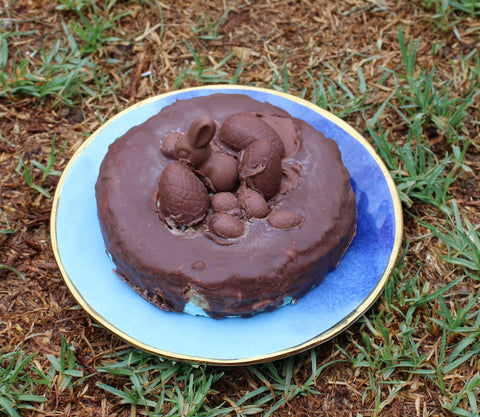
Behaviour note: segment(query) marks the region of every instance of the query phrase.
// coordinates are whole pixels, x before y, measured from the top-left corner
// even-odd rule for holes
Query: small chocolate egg
[[[267,217],[267,221],[270,226],[276,229],[283,230],[289,230],[301,227],[304,221],[304,217],[300,215],[290,211],[286,210],[275,210]]]
[[[212,209],[216,212],[226,212],[226,213],[230,212],[239,211],[239,202],[236,196],[229,192],[219,192],[212,196],[211,203]]]
[[[270,210],[266,201],[264,197],[258,192],[252,189],[245,186],[240,188],[237,192],[241,207],[245,211],[247,218],[263,218],[267,216]]]
[[[239,218],[226,213],[216,213],[208,218],[207,222],[207,226],[210,232],[220,237],[230,239],[237,238],[244,234],[245,230],[244,224]]]

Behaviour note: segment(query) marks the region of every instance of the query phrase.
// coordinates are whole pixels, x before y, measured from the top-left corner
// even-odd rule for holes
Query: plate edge
[[[145,99],[125,109],[110,119],[100,127],[81,144],[67,164],[58,182],[54,196],[50,221],[50,227],[51,243],[54,256],[63,278],[69,290],[82,308],[100,324],[121,339],[138,348],[170,359],[203,364],[227,366],[254,364],[266,362],[283,358],[305,351],[329,340],[350,326],[370,308],[381,294],[398,258],[403,236],[403,219],[401,202],[394,182],[385,164],[368,141],[356,130],[334,114],[302,98],[278,91],[260,87],[232,85],[222,85],[215,85],[203,86],[171,91]],[[395,221],[395,233],[394,244],[384,273],[371,292],[355,310],[329,329],[303,343],[279,351],[247,358],[225,359],[207,358],[169,352],[146,344],[130,336],[102,317],[93,309],[83,297],[70,279],[62,263],[58,248],[56,224],[58,208],[65,179],[70,169],[80,155],[85,149],[99,134],[105,128],[119,118],[133,110],[158,100],[175,94],[208,89],[223,90],[241,90],[262,92],[282,97],[300,104],[318,113],[344,130],[357,140],[368,152],[379,166],[386,181],[392,199]]]

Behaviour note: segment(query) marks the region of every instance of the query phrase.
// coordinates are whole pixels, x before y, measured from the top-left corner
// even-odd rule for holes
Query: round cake
[[[178,100],[113,142],[101,165],[96,187],[97,210],[106,248],[116,266],[116,273],[141,295],[161,309],[220,318],[234,316],[248,317],[257,312],[268,311],[295,301],[321,282],[327,272],[336,267],[355,235],[357,217],[355,195],[350,184],[350,176],[343,163],[336,142],[299,119],[293,118],[285,111],[266,102],[260,102],[242,94],[215,94],[209,96]]]

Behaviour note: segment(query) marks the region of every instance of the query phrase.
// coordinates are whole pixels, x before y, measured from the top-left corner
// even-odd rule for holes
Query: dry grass
[[[478,16],[451,7],[442,11],[440,1],[343,0],[339,1],[148,1],[102,1],[93,6],[90,1],[4,0],[0,7],[0,64],[2,69],[0,95],[0,352],[36,353],[28,372],[34,377],[33,367],[48,376],[49,384],[34,384],[29,393],[44,396],[45,402],[32,402],[34,409],[22,411],[22,415],[57,416],[135,416],[145,408],[121,403],[118,396],[99,388],[98,382],[122,389],[131,383],[126,377],[99,371],[111,355],[131,348],[90,320],[68,293],[53,257],[48,227],[53,194],[59,175],[79,145],[107,119],[138,100],[178,88],[214,82],[232,82],[282,90],[307,98],[340,115],[376,145],[388,150],[396,164],[389,167],[404,197],[405,221],[404,256],[381,298],[365,317],[340,336],[310,352],[268,365],[224,369],[202,368],[203,373],[217,379],[206,391],[202,409],[235,405],[229,415],[245,415],[249,410],[234,404],[256,389],[269,388],[244,403],[252,414],[264,414],[282,399],[287,400],[273,415],[366,416],[478,416],[478,393],[480,337],[480,316],[478,303],[468,306],[480,289],[479,271],[451,261],[458,258],[450,238],[460,236],[451,201],[456,201],[464,227],[469,220],[478,235],[479,215],[479,142],[480,72],[479,53],[480,25]],[[458,180],[440,184],[447,198],[434,198],[408,170],[399,156],[408,144],[426,147],[427,165],[442,167],[440,178],[454,172]],[[399,27],[407,43],[419,41],[412,76],[423,86],[434,68],[434,96],[440,100],[422,109],[408,80],[408,70],[399,42]],[[306,387],[313,369],[319,369],[325,364],[308,388],[290,397],[287,388],[273,388],[272,368],[281,371],[292,387]],[[59,358],[74,345],[73,369],[80,371],[84,378],[54,368],[51,357]],[[168,382],[182,390],[186,383],[181,376],[193,372],[189,366],[179,366]],[[44,177],[37,163],[48,166],[54,137],[55,163]],[[451,115],[463,103],[467,103],[458,124]],[[466,150],[463,158],[450,159],[455,149]],[[262,406],[258,404],[269,392],[273,397]],[[26,180],[25,165],[32,176],[30,186]],[[420,129],[414,117],[423,113]],[[384,142],[374,137],[388,131]],[[173,410],[173,399],[163,411]],[[8,358],[2,357],[0,364],[5,368]],[[470,394],[461,390],[471,383]],[[70,4],[81,6],[79,14]]]

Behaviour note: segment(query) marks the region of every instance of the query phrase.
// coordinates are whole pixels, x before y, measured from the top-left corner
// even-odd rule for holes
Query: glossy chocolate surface
[[[321,281],[327,272],[336,266],[353,238],[356,227],[356,213],[355,196],[351,188],[349,174],[341,162],[341,156],[336,143],[298,119],[290,119],[285,111],[266,103],[261,103],[246,96],[217,94],[178,102],[165,108],[157,115],[131,130],[112,144],[102,164],[96,187],[98,213],[107,249],[116,265],[118,274],[148,300],[165,310],[183,311],[193,293],[208,315],[214,317],[236,315],[249,316],[255,311],[272,309],[281,305],[286,297],[299,298]],[[162,153],[163,139],[173,132],[187,132],[195,117],[208,114],[219,127],[229,116],[239,112],[263,113],[280,130],[279,121],[290,127],[294,124],[298,137],[286,146],[287,152],[281,164],[291,168],[284,171],[280,193],[271,198],[268,203],[270,210],[287,211],[301,217],[303,221],[288,230],[277,229],[268,222],[268,218],[248,218],[239,237],[237,225],[229,223],[227,233],[233,236],[214,239],[201,228],[191,228],[183,232],[173,231],[158,216],[158,186],[161,173],[173,161]],[[217,129],[212,145],[222,148]],[[212,208],[205,218],[207,223],[214,214]]]

